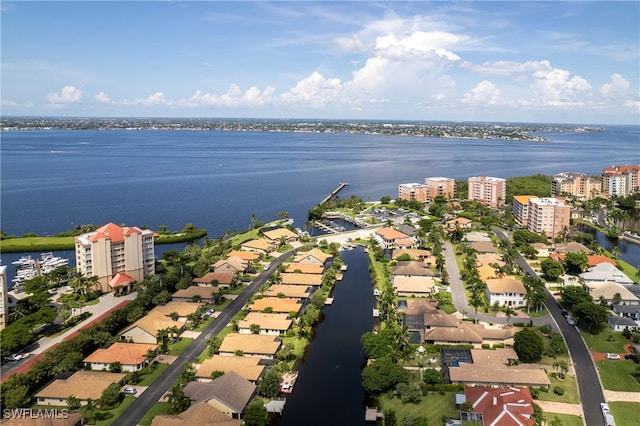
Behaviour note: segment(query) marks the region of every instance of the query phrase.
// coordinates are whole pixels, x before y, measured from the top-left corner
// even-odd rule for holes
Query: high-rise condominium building
[[[620,166],[613,166],[603,169],[602,176],[602,192],[610,196],[616,196],[625,197],[639,190],[640,186],[640,165],[622,165]]]
[[[468,177],[468,200],[475,200],[485,205],[493,208],[497,208],[504,204],[506,195],[506,180],[502,178],[482,176],[476,177]]]
[[[6,327],[8,320],[8,295],[7,266],[0,266],[0,330],[2,330]]]
[[[404,184],[399,184],[398,191],[398,198],[405,200],[416,200],[422,202],[426,202],[427,198],[427,189],[426,185],[421,184],[417,183],[406,183]]]
[[[528,219],[528,214],[529,200],[533,198],[538,198],[538,196],[532,195],[517,195],[513,197],[512,208],[512,212],[516,220],[521,226],[526,227]]]
[[[528,210],[527,229],[531,232],[538,234],[544,234],[549,238],[554,238],[563,232],[564,229],[568,229],[570,222],[570,206],[566,205],[561,201],[555,198],[529,198]]]
[[[425,179],[425,184],[427,188],[427,198],[431,200],[439,195],[446,197],[447,199],[451,199],[455,198],[456,194],[456,189],[455,180],[451,178],[443,177],[429,177]]]
[[[581,173],[567,172],[554,175],[551,185],[551,194],[554,196],[558,196],[567,194],[571,195],[580,200],[589,200],[595,198],[600,194],[601,186],[601,182],[598,180]]]
[[[124,273],[137,281],[142,281],[145,277],[155,274],[155,268],[154,238],[152,230],[145,230],[135,227],[123,227],[110,223],[92,232],[75,237],[77,271],[82,275],[88,277],[98,276],[103,291],[109,291],[108,282],[118,273]]]

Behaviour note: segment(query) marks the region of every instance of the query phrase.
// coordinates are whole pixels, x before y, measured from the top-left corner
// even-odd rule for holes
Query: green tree
[[[424,370],[424,382],[428,384],[439,384],[443,382],[443,380],[441,372],[433,368],[429,368]]]
[[[168,394],[167,399],[169,403],[169,414],[177,414],[189,408],[190,404],[190,400],[184,393],[183,387],[179,384],[174,384],[171,388]]]
[[[110,409],[114,408],[119,405],[122,399],[122,395],[120,392],[120,385],[116,383],[111,383],[108,387],[104,389],[100,398],[99,402],[102,409]]]
[[[30,405],[31,399],[31,395],[29,389],[26,385],[18,385],[9,387],[8,385],[6,389],[3,388],[3,392],[2,396],[4,401],[4,408],[12,409],[15,408],[24,407]]]
[[[275,369],[271,369],[263,375],[258,385],[258,393],[266,398],[275,398],[279,396],[279,391],[281,376]]]
[[[530,328],[525,328],[514,334],[514,348],[520,360],[527,363],[537,362],[540,359],[544,349],[544,341],[537,331]]]
[[[254,398],[247,406],[244,413],[243,421],[246,426],[264,426],[268,425],[268,414],[263,404],[259,398]]]
[[[562,287],[560,290],[560,303],[567,309],[572,311],[573,307],[583,302],[591,302],[593,298],[592,297],[587,290],[580,286],[570,286],[566,287]]]
[[[74,410],[80,407],[80,400],[76,396],[72,394],[66,399],[66,403],[69,410]]]
[[[588,261],[586,253],[576,252],[570,252],[566,254],[564,261],[564,266],[567,274],[574,275],[580,274],[585,271],[588,265]]]
[[[598,305],[588,301],[585,301],[573,306],[572,313],[578,323],[583,324],[592,334],[596,334],[600,331],[605,328],[608,314],[608,311],[606,307]]]
[[[95,402],[90,398],[86,400],[86,403],[82,409],[84,415],[86,419],[89,424],[93,423],[93,418],[95,414],[96,408]]]
[[[409,373],[401,366],[393,362],[390,356],[386,356],[372,362],[362,370],[363,385],[366,391],[372,393],[379,393],[394,389],[398,383],[409,381]]]
[[[415,384],[411,385],[403,382],[396,385],[396,391],[400,396],[402,403],[419,403],[423,395],[421,390]]]
[[[564,268],[562,262],[557,261],[549,258],[547,258],[541,261],[541,269],[544,276],[547,280],[552,281],[557,281],[564,272]]]

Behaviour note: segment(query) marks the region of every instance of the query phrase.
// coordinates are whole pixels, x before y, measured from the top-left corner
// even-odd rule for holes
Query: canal
[[[287,396],[285,409],[277,424],[281,426],[346,425],[364,425],[365,403],[365,392],[361,382],[361,370],[366,360],[361,348],[360,337],[365,333],[372,330],[374,323],[372,313],[375,301],[369,270],[368,257],[361,246],[351,250],[340,253],[348,269],[344,272],[342,281],[337,282],[333,293],[334,303],[323,308],[324,320],[316,326],[314,338],[309,345],[304,359],[297,367],[299,375],[292,394]]]
[[[637,268],[640,268],[640,245],[632,242],[621,239],[609,239],[604,233],[593,227],[585,225],[579,225],[579,231],[592,235],[599,246],[612,253],[613,248],[617,246],[619,253],[617,256],[624,261]]]

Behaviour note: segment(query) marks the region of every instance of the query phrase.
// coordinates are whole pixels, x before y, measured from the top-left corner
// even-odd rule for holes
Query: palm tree
[[[506,317],[507,317],[507,326],[509,326],[509,321],[511,317],[512,316],[516,313],[514,309],[511,306],[507,305],[506,305],[504,309]]]
[[[67,398],[66,403],[69,410],[73,410],[79,408],[80,406],[80,400],[76,396],[72,394]]]
[[[84,414],[87,418],[87,423],[92,423],[93,417],[95,413],[96,407],[95,402],[90,398],[88,399],[87,399],[86,403],[83,408]]]
[[[169,403],[169,414],[177,414],[185,410],[189,407],[190,403],[189,399],[184,393],[183,387],[179,384],[175,384],[170,390],[168,394],[167,399]]]

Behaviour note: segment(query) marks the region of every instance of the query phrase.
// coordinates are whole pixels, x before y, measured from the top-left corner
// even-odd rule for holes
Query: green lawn
[[[612,413],[617,426],[634,426],[638,424],[638,413],[640,410],[640,403],[628,402],[610,402],[609,406]]]
[[[633,362],[624,360],[605,360],[603,361],[597,361],[596,364],[600,371],[600,376],[604,389],[615,391],[619,391],[640,392],[640,385],[635,378],[630,375],[631,373],[635,372],[638,365]]]
[[[135,398],[132,396],[125,396],[123,400],[118,407],[110,410],[97,410],[94,415],[94,419],[96,420],[96,425],[100,425],[104,426],[113,424],[117,424],[117,418],[125,411],[128,406],[132,404]]]
[[[194,339],[190,338],[180,338],[178,341],[169,345],[169,355],[177,356],[181,355],[188,346],[190,346]]]
[[[142,380],[137,385],[144,386],[148,386],[152,384],[155,380],[158,377],[168,368],[169,364],[156,363],[154,369],[152,372],[143,376]]]
[[[548,424],[556,418],[560,420],[562,426],[584,426],[584,422],[582,418],[578,416],[566,414],[554,413],[549,413],[545,412],[544,415],[546,419]]]
[[[579,404],[580,402],[579,394],[576,382],[575,377],[566,374],[564,381],[559,380],[552,374],[548,374],[551,384],[551,388],[548,393],[540,392],[538,398],[544,401],[550,401]],[[553,389],[557,386],[562,387],[566,392],[561,396],[553,392]]]
[[[596,335],[592,335],[587,331],[581,331],[582,336],[588,348],[593,351],[598,352],[611,352],[620,353],[625,351],[624,347],[628,342],[621,332],[617,332],[607,329],[606,329]],[[611,336],[613,341],[607,341]]]
[[[151,408],[143,417],[138,423],[138,424],[143,426],[147,426],[151,425],[153,418],[157,415],[167,414],[169,409],[169,402],[158,402],[151,407]]]
[[[398,398],[389,398],[386,394],[378,397],[378,402],[380,409],[384,412],[390,410],[395,412],[398,425],[409,424],[404,422],[402,418],[414,418],[420,416],[425,416],[428,420],[427,424],[432,425],[441,425],[443,416],[454,418],[460,418],[455,406],[455,393],[451,392],[446,392],[443,396],[436,392],[430,392],[429,395],[423,397],[420,403],[416,404],[408,403],[404,403]]]

